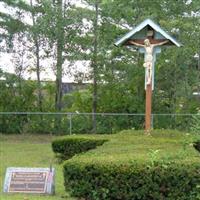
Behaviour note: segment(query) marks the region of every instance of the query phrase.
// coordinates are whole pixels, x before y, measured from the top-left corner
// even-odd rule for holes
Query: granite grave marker
[[[16,168],[12,167],[7,169],[4,184],[4,192],[7,193],[23,193],[42,194],[54,194],[55,192],[55,169],[53,168]]]

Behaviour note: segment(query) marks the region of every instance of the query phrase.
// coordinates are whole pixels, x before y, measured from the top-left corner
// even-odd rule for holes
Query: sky
[[[75,74],[82,74],[83,76],[87,76],[90,70],[89,67],[89,62],[84,61],[86,62],[79,61],[75,62],[69,70],[69,62],[67,61],[66,60],[63,66],[64,72],[62,80],[64,82],[75,82],[76,80],[75,76],[72,75]],[[0,55],[0,68],[4,71],[10,73],[15,73],[15,69],[14,65],[12,61],[12,55],[11,53],[1,52]],[[55,81],[56,77],[54,72],[52,68],[51,67],[47,67],[45,66],[50,66],[52,64],[52,60],[49,60],[42,63],[44,69],[41,73],[41,80],[46,81]],[[36,72],[31,72],[28,67],[27,69],[23,74],[23,78],[27,79],[35,80],[37,79]],[[0,12],[8,13],[10,14],[14,13],[14,10],[5,8],[4,3],[0,2]],[[74,0],[74,3],[78,6],[85,7],[81,0]],[[32,24],[30,16],[26,16],[25,22],[29,24]]]

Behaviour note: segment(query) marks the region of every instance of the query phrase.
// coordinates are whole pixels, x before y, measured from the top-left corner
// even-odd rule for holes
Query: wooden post
[[[152,101],[152,84],[148,84],[150,85],[147,85],[146,92],[146,106],[145,121],[145,130],[147,134],[150,132],[151,128],[151,117]]]

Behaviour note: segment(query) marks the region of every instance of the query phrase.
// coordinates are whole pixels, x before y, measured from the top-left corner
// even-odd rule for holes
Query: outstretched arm
[[[169,40],[165,40],[165,41],[155,44],[153,44],[153,47],[158,46],[160,46],[169,42]]]
[[[137,43],[132,40],[130,41],[129,42],[129,43],[137,46],[143,47],[145,46],[139,43]]]

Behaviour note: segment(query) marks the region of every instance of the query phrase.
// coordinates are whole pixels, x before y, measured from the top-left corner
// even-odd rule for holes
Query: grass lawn
[[[70,198],[68,194],[65,192],[63,184],[62,165],[58,164],[51,149],[51,142],[53,137],[45,135],[44,136],[38,135],[33,136],[29,135],[0,135],[0,200],[21,200],[25,199],[30,200],[42,200],[46,199],[53,200],[59,200],[63,199],[68,200],[74,200],[74,198]],[[22,194],[18,195],[8,194],[3,194],[2,189],[3,191],[3,185],[5,173],[7,167],[49,167],[50,162],[53,162],[53,166],[56,170],[56,196],[46,196],[30,195]]]
[[[154,130],[150,136],[144,135],[144,131],[138,131],[126,130],[128,131],[123,131],[117,134],[111,135],[94,135],[90,136],[86,135],[82,135],[66,136],[69,137],[90,137],[108,139],[108,142],[106,142],[101,146],[96,149],[75,156],[67,162],[87,163],[89,162],[102,164],[111,163],[126,163],[131,162],[146,163],[154,161],[162,160],[171,162],[177,162],[186,164],[195,163],[200,163],[200,154],[194,149],[192,145],[193,141],[197,141],[200,137],[200,135],[196,135],[170,130]]]
[[[54,200],[59,200],[63,199],[70,200],[74,200],[64,190],[63,182],[62,165],[57,163],[51,148],[51,142],[55,137],[44,135],[43,136],[39,135],[0,135],[0,200],[21,200],[25,199],[32,200],[41,200],[45,199]],[[104,163],[108,162],[123,163],[131,162],[135,161],[140,162],[150,162],[153,160],[164,160],[175,161],[185,163],[200,163],[200,154],[192,147],[191,143],[199,137],[174,131],[162,131],[154,131],[151,136],[144,135],[143,131],[124,131],[118,134],[112,135],[80,135],[68,136],[71,137],[84,137],[105,138],[109,140],[109,141],[100,146],[96,149],[75,156],[67,162],[73,161],[77,162],[95,162]],[[2,190],[5,173],[7,167],[49,167],[51,161],[56,170],[56,196],[47,196],[27,195],[23,194],[17,195],[9,194],[3,194]]]

